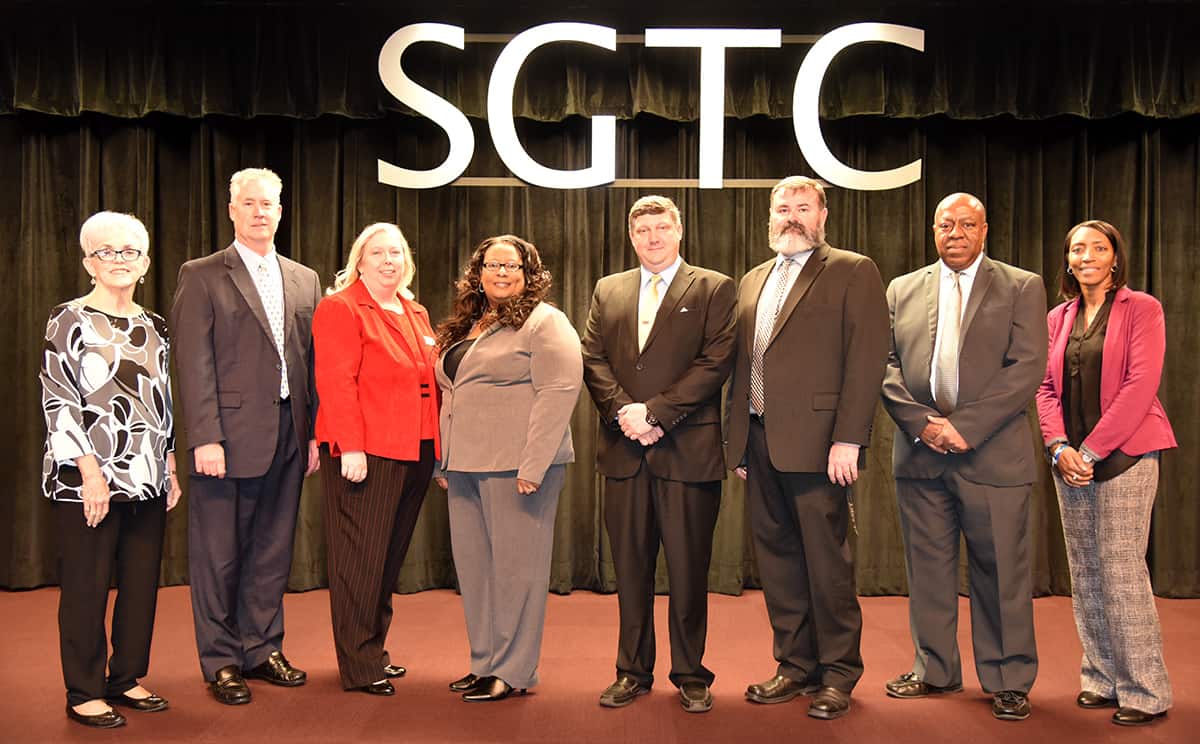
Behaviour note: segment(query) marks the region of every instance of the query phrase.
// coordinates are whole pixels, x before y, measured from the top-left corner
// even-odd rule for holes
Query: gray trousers
[[[496,473],[448,472],[448,506],[453,554],[462,596],[470,649],[471,673],[481,676],[496,676],[515,688],[530,688],[538,683],[537,667],[543,634],[557,502],[565,479],[565,465],[550,466],[538,490],[529,495],[518,494],[516,471]]]
[[[1158,453],[1151,453],[1116,478],[1078,488],[1067,485],[1055,470],[1055,478],[1071,574],[1074,615],[1082,648],[1081,689],[1119,700],[1119,705],[1157,714],[1172,707],[1172,692],[1164,662],[1160,625],[1145,558],[1159,471]]]

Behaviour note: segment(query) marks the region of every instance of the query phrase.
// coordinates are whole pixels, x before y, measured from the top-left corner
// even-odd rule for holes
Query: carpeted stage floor
[[[233,709],[210,699],[198,673],[187,587],[162,589],[148,686],[171,701],[169,711],[151,714],[126,713],[130,724],[114,731],[90,730],[66,720],[56,631],[57,588],[0,594],[4,672],[0,679],[0,741],[7,742],[331,742],[778,742],[782,741],[955,743],[1200,742],[1200,600],[1159,600],[1176,706],[1165,720],[1144,729],[1123,729],[1108,722],[1111,712],[1076,709],[1079,650],[1068,598],[1045,598],[1034,601],[1041,672],[1031,696],[1034,716],[1022,723],[995,721],[974,676],[966,600],[962,601],[960,634],[966,692],[938,699],[905,701],[887,699],[881,685],[912,664],[905,597],[863,598],[865,672],[848,716],[830,723],[806,717],[807,699],[776,706],[753,705],[742,698],[745,686],[774,674],[769,629],[761,592],[747,592],[742,598],[711,594],[707,664],[716,674],[714,710],[702,715],[684,713],[666,676],[669,665],[664,596],[657,603],[659,680],[652,694],[621,710],[600,709],[596,697],[613,677],[617,608],[616,596],[584,592],[550,597],[539,687],[527,696],[493,704],[465,704],[444,686],[468,670],[466,638],[459,599],[451,590],[395,596],[396,616],[389,645],[395,660],[410,670],[392,699],[341,692],[336,672],[325,591],[287,595],[287,656],[310,675],[307,686],[290,690],[252,681],[254,702]]]

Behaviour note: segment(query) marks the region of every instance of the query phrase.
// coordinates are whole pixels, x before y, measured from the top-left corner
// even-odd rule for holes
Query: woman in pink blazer
[[[1165,356],[1164,314],[1155,297],[1126,288],[1127,256],[1120,233],[1109,223],[1091,219],[1072,228],[1066,236],[1060,291],[1067,301],[1050,310],[1048,370],[1037,394],[1039,419],[1058,494],[1072,580],[1074,615],[1083,650],[1080,692],[1075,702],[1083,708],[1117,708],[1111,720],[1118,725],[1146,725],[1165,715],[1171,704],[1171,690],[1163,658],[1161,634],[1145,557],[1158,478],[1159,451],[1177,446],[1171,427],[1157,395]]]

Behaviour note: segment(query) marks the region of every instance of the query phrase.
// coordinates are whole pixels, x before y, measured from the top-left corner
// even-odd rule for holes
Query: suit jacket
[[[684,482],[704,482],[724,479],[720,411],[721,389],[733,363],[735,286],[731,277],[682,262],[663,298],[642,351],[638,350],[638,308],[641,284],[640,268],[602,278],[595,287],[583,341],[584,379],[602,420],[596,467],[605,477],[626,478],[636,474],[644,459],[654,476]],[[648,448],[624,436],[615,421],[618,409],[631,402],[644,402],[667,434]]]
[[[1040,276],[983,256],[963,316],[960,333],[958,407],[947,417],[972,449],[966,453],[940,455],[915,441],[927,423],[927,415],[939,415],[929,383],[938,323],[940,261],[892,280],[886,294],[892,321],[891,347],[882,391],[883,403],[898,427],[893,446],[893,473],[898,478],[939,478],[950,467],[969,480],[986,485],[1012,486],[1032,483],[1037,472],[1026,411],[1045,372],[1047,341],[1045,317],[1046,293]]]
[[[233,244],[224,250],[182,264],[172,311],[176,362],[184,416],[183,421],[189,447],[218,442],[224,444],[227,477],[259,477],[266,473],[274,456],[278,434],[278,407],[281,366],[273,335],[254,281]],[[307,442],[312,436],[313,407],[311,326],[313,313],[322,293],[316,272],[283,256],[278,256],[282,279],[284,302],[284,354],[287,364],[291,411],[302,459],[307,457]],[[188,458],[194,473],[194,458]]]
[[[763,359],[766,437],[771,464],[780,472],[827,472],[829,447],[836,442],[860,444],[859,468],[866,466],[865,449],[869,443],[878,392],[887,355],[887,317],[881,277],[871,258],[823,244],[815,248],[783,303]],[[735,365],[727,401],[728,438],[726,460],[732,467],[744,461],[749,422],[751,356],[754,344],[757,306],[775,262],[774,257],[750,270],[743,278],[738,291]]]
[[[315,379],[320,402],[316,420],[316,439],[329,445],[334,456],[347,451],[362,451],[389,459],[419,461],[422,429],[422,383],[430,383],[426,391],[436,411],[438,392],[432,371],[435,362],[434,341],[427,310],[416,302],[400,298],[406,317],[400,319],[380,307],[361,280],[321,300],[313,319]],[[430,421],[436,453],[441,454],[437,419]],[[414,326],[415,346],[400,324],[410,324]]]
[[[540,484],[549,466],[575,461],[569,422],[582,384],[582,366],[578,336],[563,313],[545,302],[535,308],[520,329],[493,325],[475,340],[459,365],[453,382],[445,375],[443,354],[436,366],[437,380],[443,392],[441,415],[442,471],[497,472],[516,470],[518,478]]]
[[[1157,395],[1165,356],[1165,328],[1162,306],[1153,296],[1123,287],[1116,292],[1110,313],[1103,348],[1100,399],[1101,418],[1082,444],[1102,459],[1118,448],[1131,457],[1177,446],[1172,429]],[[1045,376],[1036,396],[1043,442],[1066,441],[1062,402],[1064,355],[1079,306],[1078,300],[1071,300],[1054,307],[1048,315],[1049,355]]]

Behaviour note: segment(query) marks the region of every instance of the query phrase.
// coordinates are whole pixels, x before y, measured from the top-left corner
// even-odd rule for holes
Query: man
[[[825,243],[826,197],[821,183],[797,175],[782,180],[771,190],[768,244],[777,255],[746,273],[740,284],[737,307],[737,350],[727,402],[728,436],[726,459],[747,482],[747,499],[759,573],[774,634],[775,677],[747,687],[746,698],[760,704],[782,703],[812,693],[808,715],[822,719],[839,718],[850,710],[850,695],[863,671],[860,649],[862,619],[856,592],[853,560],[847,540],[850,519],[849,490],[864,462],[887,351],[887,317],[881,278],[874,262],[862,255],[834,248]]]
[[[172,313],[177,363],[187,440],[193,452],[189,494],[189,575],[195,627],[202,672],[218,702],[233,705],[251,702],[245,678],[259,678],[283,686],[303,685],[307,676],[283,657],[283,596],[290,570],[295,526],[303,477],[318,468],[316,445],[312,439],[311,318],[321,293],[317,273],[276,253],[273,241],[281,215],[279,176],[266,169],[247,169],[232,175],[228,212],[234,226],[235,242],[222,251],[182,264]]]
[[[960,531],[968,547],[972,632],[976,669],[983,690],[993,694],[993,715],[1004,720],[1022,720],[1030,715],[1028,695],[1037,671],[1032,609],[1030,540],[1028,530],[1030,491],[1035,475],[1034,451],[1026,411],[1044,375],[1047,351],[1046,296],[1041,277],[986,257],[984,250],[988,227],[984,205],[973,195],[958,193],[947,196],[934,210],[933,233],[940,261],[893,280],[886,293],[892,320],[892,344],[881,396],[898,429],[894,440],[893,465],[906,557],[915,658],[912,670],[886,683],[887,694],[899,698],[918,698],[962,690],[961,669],[956,631]]]
[[[603,278],[596,284],[583,341],[584,378],[602,420],[596,467],[606,478],[604,513],[617,577],[620,623],[616,680],[599,698],[604,707],[623,707],[649,691],[654,679],[655,641],[653,618],[655,566],[661,539],[670,576],[669,630],[672,660],[670,679],[679,689],[681,707],[692,713],[711,709],[713,673],[702,665],[707,630],[707,578],[723,477],[720,411],[721,387],[729,373],[733,343],[734,282],[728,276],[685,263],[678,254],[683,230],[677,205],[663,196],[647,196],[635,201],[628,215],[629,234],[641,267]]]

